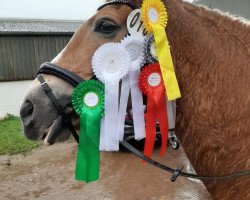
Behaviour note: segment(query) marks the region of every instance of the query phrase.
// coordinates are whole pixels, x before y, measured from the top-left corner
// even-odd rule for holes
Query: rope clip
[[[178,178],[182,171],[183,167],[182,165],[179,165],[175,171],[173,173],[171,179],[172,182],[175,182],[177,178]]]

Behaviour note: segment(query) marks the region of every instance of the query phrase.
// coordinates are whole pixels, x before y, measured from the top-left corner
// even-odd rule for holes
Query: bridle
[[[53,104],[57,111],[60,116],[62,116],[63,122],[63,123],[69,130],[72,134],[77,143],[79,142],[79,138],[77,133],[71,121],[71,116],[64,111],[65,110],[61,105],[53,93],[52,90],[46,82],[43,77],[42,74],[48,74],[53,75],[60,78],[64,80],[74,87],[75,87],[84,80],[82,78],[75,74],[67,70],[47,62],[43,64],[42,64],[36,76],[40,83],[45,93],[49,98]]]
[[[44,79],[42,74],[47,74],[55,76],[60,78],[69,83],[72,87],[76,87],[77,85],[85,80],[70,71],[50,63],[46,62],[47,63],[42,64],[37,74],[37,78],[39,81],[45,93],[51,101],[58,112],[61,117],[62,115],[63,123],[72,134],[78,144],[79,140],[79,137],[72,123],[70,115],[66,113],[64,108],[63,108],[58,100],[53,93],[52,89],[49,86]],[[146,157],[138,150],[129,143],[128,144],[128,140],[131,139],[131,135],[133,135],[133,122],[126,121],[124,124],[128,126],[125,129],[125,135],[124,139],[120,144],[128,150],[140,158],[149,163],[172,174],[171,181],[174,182],[180,176],[196,179],[207,179],[211,180],[226,179],[235,178],[243,176],[250,176],[250,170],[241,171],[233,174],[218,176],[197,176],[199,175],[183,172],[182,171],[183,167],[179,166],[175,169],[162,164],[150,158]],[[99,10],[103,8],[108,5],[121,4],[127,5],[133,9],[140,8],[135,4],[125,0],[116,0],[107,3],[102,6],[97,10]],[[94,76],[92,79],[96,79]]]
[[[58,114],[62,116],[64,124],[72,134],[76,141],[79,142],[79,138],[77,133],[71,121],[71,117],[65,113],[64,109],[53,93],[51,89],[44,79],[42,74],[47,74],[55,76],[60,78],[67,82],[74,87],[85,80],[73,73],[67,70],[47,62],[47,63],[42,64],[37,74],[37,78],[39,81],[45,93],[49,98],[58,112]],[[180,176],[197,179],[224,179],[233,178],[246,175],[250,175],[250,170],[242,171],[237,173],[224,176],[212,176],[214,177],[206,176],[200,176],[193,174],[182,172],[182,167],[178,166],[177,169],[173,169],[145,156],[138,150],[127,142],[131,139],[133,128],[132,129],[133,123],[126,121],[127,128],[125,128],[125,138],[120,144],[128,150],[140,158],[157,167],[173,174],[170,180],[173,182]],[[95,79],[95,77],[92,78]]]

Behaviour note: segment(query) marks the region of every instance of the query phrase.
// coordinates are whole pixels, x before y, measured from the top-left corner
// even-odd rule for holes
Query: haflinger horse
[[[250,54],[250,26],[248,22],[200,6],[196,6],[180,0],[164,0],[168,13],[168,24],[166,30],[170,45],[177,78],[183,96],[177,102],[177,112],[176,133],[185,151],[197,174],[210,176],[225,175],[250,168]],[[50,63],[68,70],[87,80],[93,76],[91,65],[92,56],[98,47],[107,42],[119,42],[127,33],[126,21],[129,14],[132,11],[130,7],[121,3],[104,7],[79,28],[65,48]],[[33,140],[46,139],[53,131],[61,132],[57,139],[68,139],[69,131],[60,123],[61,119],[50,100],[44,93],[37,78],[28,90],[22,104],[20,112],[26,137]],[[250,199],[250,180],[249,176],[225,180],[203,180],[204,184],[214,199]],[[71,118],[75,127],[79,126],[79,121],[70,105],[71,100],[72,86],[63,80],[52,75],[43,75],[46,81],[52,89],[54,94]],[[142,1],[130,1],[141,6]]]

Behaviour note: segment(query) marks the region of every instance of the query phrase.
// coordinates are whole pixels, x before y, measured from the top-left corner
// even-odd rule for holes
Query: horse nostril
[[[28,100],[24,102],[21,107],[20,112],[20,116],[23,117],[21,118],[26,117],[30,115],[33,113],[33,104]]]

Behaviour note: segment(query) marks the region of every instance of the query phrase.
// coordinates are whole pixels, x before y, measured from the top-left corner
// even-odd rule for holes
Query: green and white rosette
[[[93,71],[97,78],[105,84],[105,115],[104,119],[101,124],[100,150],[107,151],[119,151],[119,126],[118,122],[119,100],[119,84],[120,80],[124,78],[127,74],[130,68],[131,64],[129,53],[120,44],[114,43],[106,43],[97,49],[93,57],[92,62]]]
[[[91,182],[99,179],[100,151],[99,153],[100,130],[101,119],[104,115],[104,85],[98,81],[91,80],[80,83],[73,92],[72,97],[72,104],[76,112],[80,117],[80,130],[78,150],[77,157],[76,170],[75,179],[80,181]]]
[[[140,89],[138,85],[138,80],[140,72],[141,67],[145,64],[144,47],[144,38],[138,34],[134,34],[126,37],[121,41],[121,45],[129,52],[131,60],[132,60],[129,72],[129,76],[125,77],[122,81],[122,86],[120,99],[119,120],[119,130],[120,140],[122,141],[124,137],[124,126],[126,114],[126,110],[128,101],[129,93],[131,90],[132,109],[134,126],[135,139],[139,140],[145,137],[145,127],[144,114],[143,97]]]

